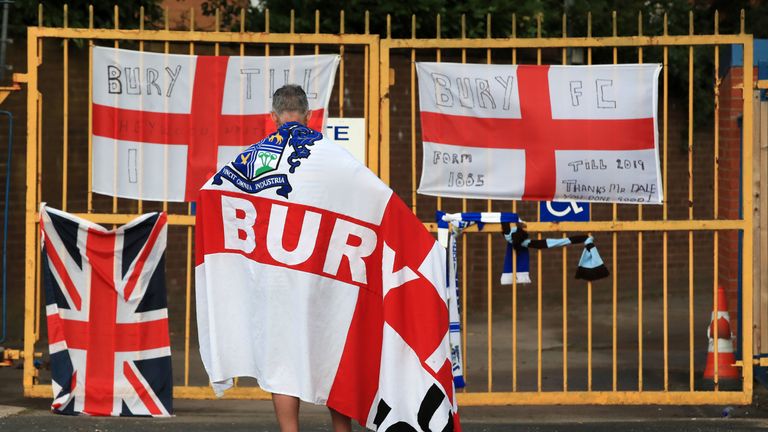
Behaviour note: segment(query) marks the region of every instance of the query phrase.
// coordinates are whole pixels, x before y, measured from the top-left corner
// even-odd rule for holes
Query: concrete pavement
[[[733,407],[729,417],[721,416],[725,407],[715,406],[674,407],[664,406],[612,406],[606,407],[586,406],[523,407],[517,406],[493,407],[460,407],[463,431],[474,432],[529,431],[533,432],[576,431],[604,432],[629,431],[664,431],[683,432],[706,431],[755,431],[768,429],[768,408],[761,405],[768,402],[768,392],[759,387],[756,392],[756,404],[743,407]],[[135,432],[150,431],[191,432],[219,430],[230,432],[264,432],[278,431],[270,401],[237,401],[225,400],[203,401],[175,400],[175,417],[166,419],[70,417],[50,414],[49,409],[50,399],[24,399],[21,388],[21,369],[0,367],[0,431],[113,432]],[[303,404],[301,410],[302,429],[308,431],[330,431],[330,420],[326,408]],[[365,430],[356,426],[355,431]]]

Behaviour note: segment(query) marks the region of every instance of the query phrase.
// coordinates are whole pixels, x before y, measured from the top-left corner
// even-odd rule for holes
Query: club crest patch
[[[253,194],[265,189],[278,187],[277,194],[287,198],[292,189],[287,174],[268,174],[278,169],[285,149],[290,146],[294,151],[287,157],[290,167],[288,172],[292,174],[301,163],[300,159],[307,159],[311,154],[309,147],[322,138],[322,134],[307,127],[297,122],[290,122],[283,125],[275,132],[247,149],[238,155],[232,163],[225,166],[214,176],[213,185],[222,185],[222,178],[226,179],[242,191]]]

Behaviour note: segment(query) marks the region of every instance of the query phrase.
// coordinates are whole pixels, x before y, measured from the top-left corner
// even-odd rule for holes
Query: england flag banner
[[[52,409],[54,413],[102,416],[169,416],[172,412],[172,387],[171,356],[164,271],[167,225],[165,212],[146,214],[115,230],[108,230],[96,224],[43,205],[40,214],[43,255],[42,268],[45,294],[53,397]]]
[[[657,118],[659,64],[639,64],[576,66],[458,64],[457,63],[416,63],[418,76],[423,148],[422,174],[418,193],[445,197],[551,201],[551,200],[651,204],[661,204],[663,200],[659,164]]]
[[[279,56],[260,57],[246,56],[199,56],[155,53],[99,47],[93,47],[93,92],[92,115],[93,169],[92,192],[126,198],[162,201],[194,201],[196,192],[210,176],[247,146],[255,143],[275,127],[270,117],[272,93],[285,84],[299,84],[306,91],[312,116],[310,126],[322,131],[327,115],[327,109],[339,59],[338,55]]]
[[[403,201],[372,172],[337,144],[299,123],[290,122],[234,158],[206,183],[198,196],[196,220],[196,307],[201,357],[215,392],[220,395],[240,376],[255,377],[264,391],[295,396],[307,402],[326,405],[374,430],[459,431],[449,340],[449,314],[445,275],[445,251]],[[276,163],[266,168],[260,157],[264,153],[276,155]]]

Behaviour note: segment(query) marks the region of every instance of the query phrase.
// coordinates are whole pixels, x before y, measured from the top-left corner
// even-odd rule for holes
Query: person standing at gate
[[[217,395],[232,386],[234,376],[254,376],[263,390],[270,392],[281,432],[298,431],[300,400],[329,407],[335,432],[351,431],[351,417],[370,429],[386,430],[390,427],[424,429],[425,421],[446,430],[459,430],[451,371],[444,251],[398,195],[348,152],[305,125],[311,117],[306,92],[298,85],[286,85],[273,93],[271,117],[278,129],[239,154],[236,159],[222,168],[200,189],[196,219],[196,299],[201,358]]]
[[[256,178],[261,172],[265,173],[274,170],[280,162],[282,154],[278,152],[284,149],[287,144],[282,141],[298,139],[300,135],[315,138],[310,145],[333,145],[329,142],[323,141],[320,133],[306,127],[312,114],[310,110],[306,94],[300,86],[288,84],[278,89],[272,97],[272,107],[271,118],[278,130],[261,141],[251,146],[238,156],[234,163],[245,167],[245,172],[251,172]],[[272,399],[275,412],[280,428],[282,432],[293,432],[299,430],[299,422],[300,400],[297,395],[272,392]],[[339,432],[351,431],[351,421],[349,417],[329,407],[334,431]],[[282,309],[291,309],[290,298],[279,298],[274,301],[287,301],[288,304],[276,306]],[[301,337],[301,335],[291,335],[291,337]],[[285,373],[293,373],[286,369]]]
[[[271,119],[278,126],[278,131],[287,127],[296,126],[298,130],[307,129],[304,133],[313,133],[306,126],[309,122],[311,115],[306,94],[300,86],[289,84],[277,90],[273,96],[273,108],[271,114]],[[300,401],[298,397],[293,395],[277,393],[272,393],[272,399],[275,412],[280,428],[282,432],[291,432],[299,430],[299,421]],[[329,407],[334,432],[346,432],[351,431],[351,418]],[[321,145],[327,145],[331,143],[322,141]]]

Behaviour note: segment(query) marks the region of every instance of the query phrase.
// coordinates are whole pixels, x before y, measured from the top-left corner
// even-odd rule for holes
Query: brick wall
[[[720,169],[720,173],[718,193],[719,197],[718,206],[720,219],[738,219],[740,206],[741,144],[741,131],[739,127],[739,119],[743,113],[743,90],[739,87],[743,86],[743,67],[732,67],[724,78],[720,87],[719,150],[718,160]],[[738,279],[740,271],[738,260],[739,254],[739,237],[737,231],[729,231],[721,234],[719,239],[718,268],[718,283],[726,290],[732,323],[732,331],[736,329],[734,320],[737,310]],[[756,70],[753,76],[757,76]]]

